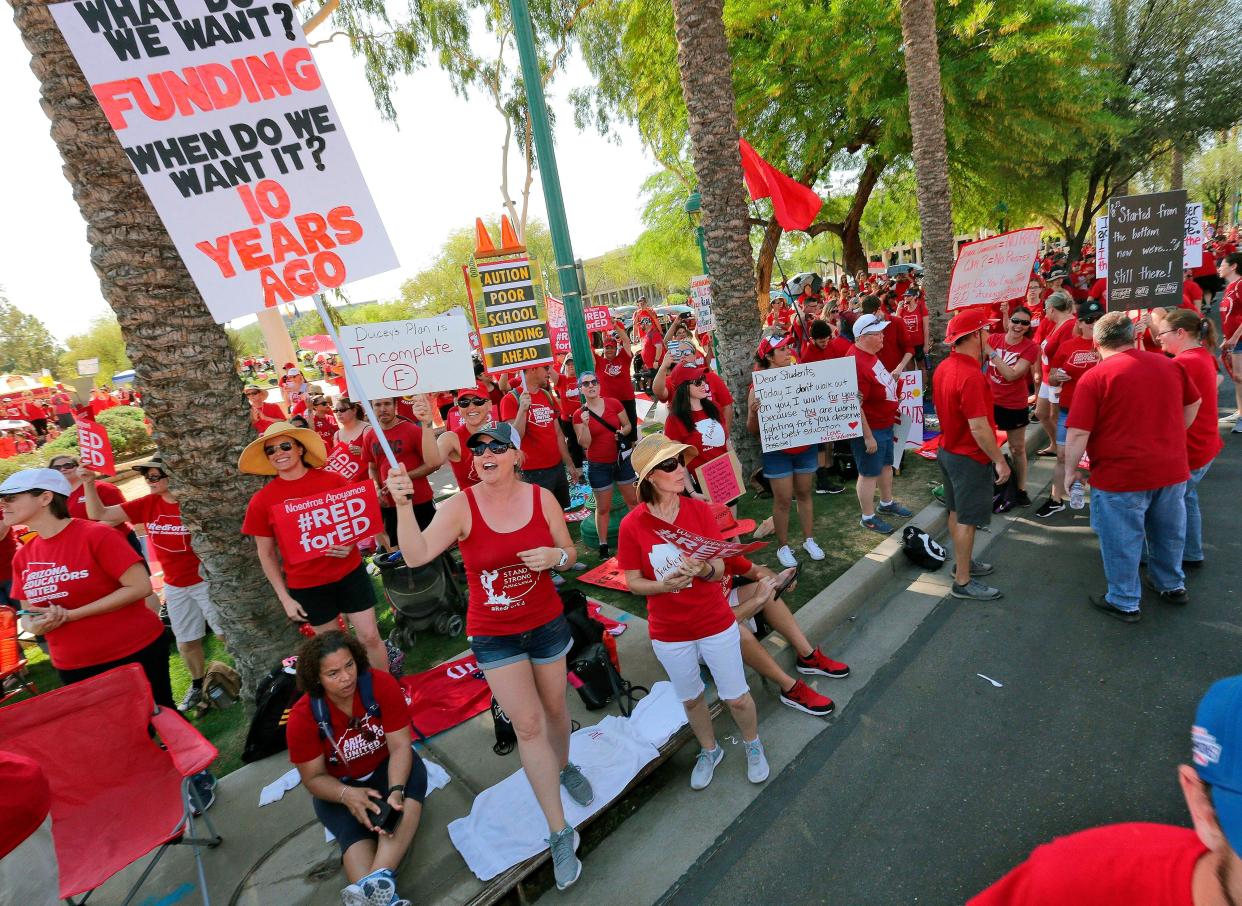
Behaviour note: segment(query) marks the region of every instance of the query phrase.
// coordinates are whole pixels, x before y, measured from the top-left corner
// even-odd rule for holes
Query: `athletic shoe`
[[[806,538],[802,546],[811,559],[815,561],[821,561],[825,559],[825,555],[823,551],[813,538]]]
[[[825,656],[819,648],[815,648],[807,657],[798,656],[796,663],[796,668],[799,673],[821,675],[834,678],[843,678],[848,676],[850,672],[848,665],[831,659]]]
[[[1218,419],[1219,424],[1235,423],[1239,421],[1242,412],[1236,411]]]
[[[832,700],[820,694],[800,680],[796,680],[793,686],[788,690],[780,693],[780,699],[783,704],[795,709],[814,716],[828,716],[836,709]]]
[[[610,550],[608,544],[600,544],[598,550],[601,560],[606,560],[610,558]]]
[[[744,741],[747,760],[747,776],[749,781],[756,784],[762,783],[768,779],[770,771],[761,740],[757,737],[751,741]]]
[[[718,744],[711,752],[702,748],[696,758],[696,762],[692,771],[690,785],[693,790],[701,790],[706,788],[711,782],[716,767],[724,757],[723,747]]]
[[[784,545],[778,550],[777,555],[778,559],[782,566],[789,568],[797,567],[797,560],[791,549],[788,545]]]
[[[1157,593],[1164,602],[1175,605],[1182,606],[1189,603],[1188,593],[1184,587],[1163,591],[1158,589],[1153,583],[1148,575],[1143,575],[1142,582],[1144,586]]]
[[[197,817],[210,808],[216,799],[215,789],[217,780],[210,772],[205,770],[194,775],[190,778],[190,782],[198,796],[201,807],[192,807],[193,816]],[[193,797],[190,802],[193,803]]]
[[[1064,501],[1057,501],[1050,497],[1035,511],[1036,518],[1047,518],[1066,509],[1066,505]]]
[[[877,513],[896,516],[900,518],[905,518],[911,516],[912,512],[898,501],[894,500],[886,504],[882,502],[877,505]]]
[[[570,761],[560,772],[560,782],[577,805],[585,807],[593,802],[594,794],[590,783],[577,766]]]
[[[988,563],[972,559],[970,562],[970,575],[973,577],[981,577],[991,574],[994,570],[993,565]]]
[[[563,890],[574,884],[581,874],[582,865],[576,854],[580,839],[575,829],[568,825],[559,832],[552,834],[547,840],[551,853],[557,890]]]
[[[1231,429],[1231,434],[1242,434],[1242,419]]]
[[[180,703],[177,705],[177,709],[182,712],[187,712],[196,708],[203,700],[203,693],[201,687],[197,687],[191,684]]]
[[[1026,508],[1031,506],[1032,502],[1028,494],[1025,490],[1017,492],[1016,504],[1015,505],[1022,508]]]
[[[1127,611],[1117,607],[1107,600],[1104,596],[1090,595],[1089,600],[1092,606],[1102,611],[1113,618],[1126,623],[1138,623],[1142,616],[1139,610]]]
[[[818,467],[816,474],[815,494],[838,494],[843,492],[844,486],[833,479],[831,474],[831,470],[827,467]]]
[[[956,582],[952,583],[950,595],[957,598],[968,600],[994,600],[1003,596],[1001,591],[973,578],[965,585],[961,585]]]
[[[887,535],[893,532],[893,527],[879,518],[878,514],[868,517],[864,516],[860,518],[860,524],[865,528],[878,533]]]

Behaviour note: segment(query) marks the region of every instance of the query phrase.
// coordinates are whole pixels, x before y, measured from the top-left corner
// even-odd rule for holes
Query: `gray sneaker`
[[[343,906],[389,906],[396,897],[396,890],[395,883],[387,877],[382,876],[363,879],[360,884],[352,884],[342,890],[342,900]]]
[[[761,740],[757,738],[744,744],[747,760],[747,775],[750,782],[758,784],[764,782],[768,777],[770,771]]]
[[[187,690],[181,701],[177,706],[178,711],[183,712],[187,712],[196,708],[203,700],[203,694],[202,689],[191,685]]]
[[[580,842],[578,834],[572,826],[567,825],[560,832],[552,834],[547,840],[551,853],[557,890],[564,890],[576,882],[581,873],[582,865],[576,854],[576,850]]]
[[[593,802],[594,794],[590,783],[577,766],[570,762],[560,771],[560,782],[577,805],[585,807]]]
[[[876,512],[903,518],[911,516],[912,512],[898,501],[894,500],[886,505],[882,502],[877,505]]]
[[[982,577],[990,574],[995,570],[992,564],[972,559],[970,562],[970,575],[973,577]]]
[[[698,755],[692,772],[690,785],[693,790],[702,790],[710,784],[716,767],[724,757],[724,749],[718,744],[712,751],[701,749]]]
[[[1001,591],[973,578],[965,585],[960,585],[953,581],[950,594],[955,598],[971,600],[994,600],[1003,596]]]
[[[860,523],[863,527],[881,534],[891,534],[893,531],[893,527],[878,517],[878,509],[877,513],[870,517],[860,517]]]

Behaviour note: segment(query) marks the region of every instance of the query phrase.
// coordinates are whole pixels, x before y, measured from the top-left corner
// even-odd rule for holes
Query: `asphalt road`
[[[837,906],[897,904],[960,904],[1000,876],[1042,842],[1080,829],[1118,821],[1155,821],[1190,826],[1175,778],[1176,765],[1188,761],[1189,731],[1198,699],[1213,680],[1242,671],[1242,555],[1236,502],[1242,498],[1242,438],[1234,436],[1203,483],[1207,566],[1189,575],[1190,605],[1180,609],[1145,598],[1141,624],[1123,625],[1090,608],[1085,595],[1105,587],[1096,544],[1085,515],[1019,520],[988,552],[999,568],[989,581],[1007,592],[1003,601],[989,605],[945,599],[842,715],[833,731],[819,736],[683,877],[663,901],[674,904],[828,903]],[[997,689],[976,673],[1001,681]]]

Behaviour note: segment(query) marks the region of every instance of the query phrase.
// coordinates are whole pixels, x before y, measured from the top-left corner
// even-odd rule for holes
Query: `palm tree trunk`
[[[248,690],[298,642],[260,569],[252,542],[239,534],[245,504],[260,482],[237,472],[235,463],[249,431],[248,415],[225,331],[213,321],[178,253],[94,97],[45,3],[34,0],[10,0],[19,32],[32,57],[31,66],[41,86],[41,105],[51,121],[51,133],[64,162],[64,171],[86,224],[92,263],[100,279],[102,293],[117,316],[154,431],[198,553],[210,577],[211,596],[220,611],[229,646]]]
[[[949,185],[943,99],[936,27],[935,0],[901,0],[901,16],[909,108],[924,259],[925,286],[933,336],[927,338],[929,351],[935,339],[943,336],[951,271],[954,258],[953,223]]]
[[[702,217],[717,317],[720,364],[725,378],[736,400],[732,439],[747,472],[759,463],[758,440],[746,432],[745,409],[754,352],[760,325],[755,304],[753,265],[732,78],[732,62],[723,23],[723,0],[673,0],[681,84],[688,111],[689,130],[702,204]]]

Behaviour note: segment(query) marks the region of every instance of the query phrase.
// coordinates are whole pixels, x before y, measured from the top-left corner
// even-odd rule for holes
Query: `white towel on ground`
[[[281,800],[286,792],[293,789],[300,784],[300,777],[296,768],[292,768],[276,780],[261,789],[259,800],[259,808]],[[423,759],[428,775],[427,794],[448,784],[451,778],[445,770],[436,763],[425,758]]]

